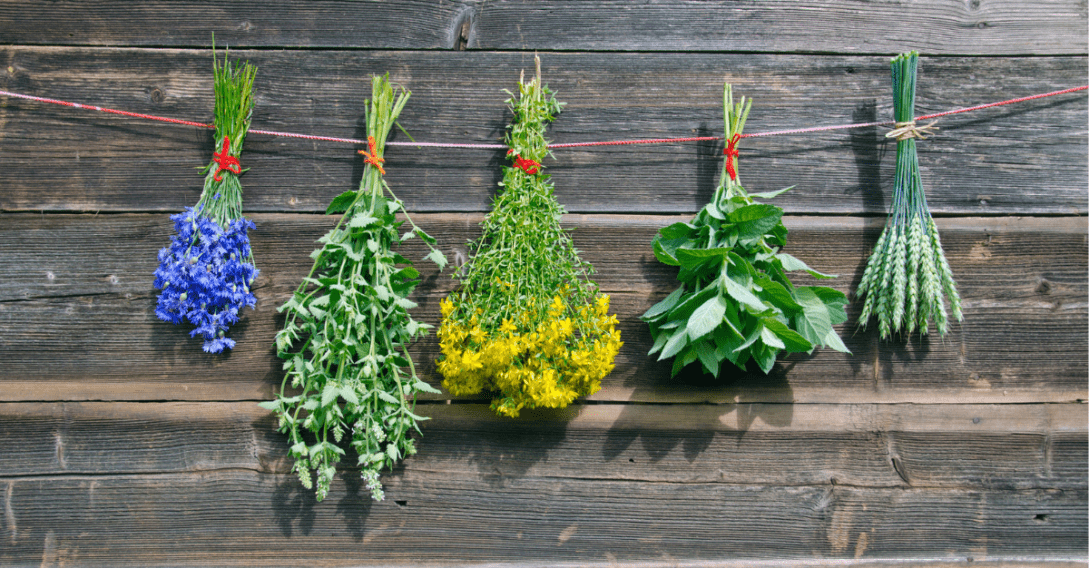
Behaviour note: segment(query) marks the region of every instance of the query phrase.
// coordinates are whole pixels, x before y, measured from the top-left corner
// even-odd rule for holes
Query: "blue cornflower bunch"
[[[202,335],[205,340],[203,350],[216,354],[235,346],[235,341],[226,337],[227,328],[238,321],[240,311],[244,306],[254,307],[257,299],[250,290],[258,274],[253,258],[247,231],[256,225],[242,216],[242,190],[239,178],[243,171],[238,159],[249,124],[253,105],[252,88],[256,69],[247,63],[232,66],[225,61],[220,67],[213,56],[215,99],[215,141],[218,149],[206,169],[203,191],[197,205],[172,216],[177,234],[172,238],[170,246],[162,249],[158,255],[160,266],[155,272],[154,286],[161,290],[155,313],[162,320],[176,324],[186,320],[196,326],[190,336]]]
[[[243,218],[230,221],[225,228],[193,208],[186,208],[183,212],[172,216],[177,234],[171,239],[171,245],[160,250],[159,255],[160,266],[155,272],[154,286],[162,290],[157,301],[156,314],[162,320],[178,325],[185,319],[197,327],[190,332],[191,338],[201,334],[205,339],[203,350],[215,354],[234,347],[235,341],[225,336],[228,327],[238,321],[241,307],[255,307],[256,298],[250,289],[259,272],[254,265],[247,230],[255,228],[253,221]]]

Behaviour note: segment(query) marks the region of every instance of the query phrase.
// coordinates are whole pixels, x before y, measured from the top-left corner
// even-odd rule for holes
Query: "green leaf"
[[[660,361],[672,357],[681,351],[688,343],[688,335],[686,331],[679,329],[674,331],[665,345],[661,354],[658,359]]]
[[[652,355],[663,348],[670,337],[670,335],[662,330],[652,330],[652,333],[655,337],[655,342],[651,349],[646,355]]]
[[[728,326],[721,326],[715,330],[713,338],[716,346],[716,355],[719,360],[727,358],[727,354],[736,352],[745,342],[745,337],[740,332],[736,332]]]
[[[773,318],[765,318],[762,322],[766,330],[772,331],[783,344],[782,348],[789,352],[811,352],[813,348],[813,344],[800,334],[790,328],[785,324],[778,320]],[[765,343],[771,345],[767,340]]]
[[[265,401],[258,403],[258,406],[267,410],[277,412],[281,411],[282,407],[280,400],[274,400],[272,401]]]
[[[437,249],[432,249],[425,259],[430,260],[438,266],[440,272],[444,269],[447,264],[447,260],[445,256],[442,252]]]
[[[832,317],[830,308],[811,287],[801,287],[795,290],[795,296],[799,304],[803,307],[803,311],[794,317],[795,327],[804,338],[814,345],[826,346],[841,352],[850,352],[832,328]]]
[[[736,353],[741,352],[756,342],[760,338],[763,328],[762,324],[757,324],[749,333],[745,338],[744,342],[733,351]]]
[[[406,310],[410,310],[416,308],[418,304],[406,298],[399,298],[396,300],[396,304],[406,309]]]
[[[709,286],[697,292],[688,294],[680,303],[669,312],[668,316],[668,320],[686,320],[696,309],[710,298],[718,295],[718,289],[714,286]]]
[[[355,388],[349,385],[343,387],[339,389],[339,395],[346,401],[352,404],[358,405],[360,401],[356,392]]]
[[[793,271],[802,270],[806,271],[812,276],[819,279],[828,279],[837,277],[837,275],[830,275],[818,272],[810,268],[806,263],[787,253],[779,253],[774,256],[780,260],[785,271]]]
[[[766,323],[761,329],[760,338],[763,343],[768,346],[780,349],[784,349],[785,345],[781,339],[771,330],[767,328]]]
[[[790,186],[782,189],[769,192],[753,193],[749,193],[749,196],[752,197],[766,199],[770,199],[775,197],[787,191],[794,189],[795,186]]]
[[[840,291],[827,287],[809,287],[828,307],[831,323],[834,325],[845,322],[848,319],[844,308],[848,302],[846,295]]]
[[[766,204],[751,204],[740,208],[729,214],[729,220],[737,225],[740,239],[759,237],[763,235],[779,224],[783,212],[781,208]]]
[[[720,262],[726,258],[731,251],[729,248],[693,249],[681,248],[676,251],[675,257],[681,266],[690,268],[695,267],[709,260]],[[713,267],[717,269],[717,264],[714,264]]]
[[[326,213],[328,215],[345,212],[352,204],[355,200],[357,195],[357,191],[346,191],[332,200],[327,208]]]
[[[377,393],[380,399],[386,402],[393,404],[401,404],[403,400],[400,400],[383,390],[376,390]]]
[[[700,341],[695,346],[695,350],[698,358],[706,372],[717,378],[721,367],[721,360],[717,357],[715,348],[707,341]]]
[[[426,382],[421,380],[417,380],[413,385],[414,389],[419,392],[423,392],[435,394],[441,394],[440,390],[433,387]]]
[[[668,250],[661,239],[656,238],[652,245],[655,256],[661,263],[671,266],[679,266],[679,262],[672,253],[677,249],[674,246],[672,250]]]
[[[369,215],[357,215],[352,217],[349,223],[349,227],[354,228],[363,228],[371,226],[377,223],[378,219]]]
[[[726,308],[725,302],[717,295],[707,300],[694,311],[688,320],[686,328],[688,334],[691,341],[695,341],[710,333],[723,322]]]
[[[768,309],[767,305],[750,291],[750,289],[724,272],[720,275],[719,282],[725,292],[736,301],[748,308],[750,312],[757,313],[762,313]]]
[[[767,278],[758,278],[755,282],[763,289],[757,294],[762,298],[781,310],[788,315],[792,315],[803,308],[795,301],[793,295],[786,287],[779,283]]]
[[[329,406],[337,397],[339,393],[338,388],[332,383],[327,383],[322,391],[321,402],[321,407]]]
[[[649,309],[640,317],[645,321],[651,320],[658,316],[667,312],[677,305],[684,293],[684,285],[676,289],[662,300]]]
[[[765,374],[768,374],[772,369],[774,365],[778,351],[778,349],[772,347],[766,346],[761,346],[753,350],[752,357],[756,360],[758,365]]]
[[[686,222],[678,222],[659,230],[660,237],[666,239],[690,239],[696,227]]]

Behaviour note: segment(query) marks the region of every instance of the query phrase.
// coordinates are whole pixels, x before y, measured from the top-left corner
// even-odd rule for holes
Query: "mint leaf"
[[[710,333],[722,323],[725,313],[726,306],[722,299],[718,296],[714,296],[702,304],[693,312],[688,321],[686,328],[690,340],[695,341]]]
[[[731,297],[740,303],[746,306],[754,313],[761,313],[767,310],[768,306],[751,292],[748,287],[735,280],[728,275],[724,273],[720,276],[719,282],[725,292]]]
[[[684,293],[684,285],[676,289],[662,300],[646,311],[640,318],[645,321],[654,319],[657,316],[665,313],[677,305]]]
[[[728,215],[729,220],[737,225],[740,239],[759,237],[763,235],[779,223],[783,213],[782,209],[772,205],[764,204],[752,204],[739,208]]]
[[[790,186],[782,189],[769,192],[754,193],[750,193],[749,196],[759,198],[766,199],[770,199],[775,197],[787,191],[794,189],[797,186]]]
[[[779,253],[774,256],[781,261],[782,266],[785,271],[791,271],[804,270],[814,277],[820,279],[828,279],[837,277],[839,275],[830,275],[819,272],[810,268],[806,263],[787,253]]]
[[[437,249],[432,249],[429,254],[425,258],[426,260],[430,260],[438,266],[440,272],[444,269],[448,262],[445,256],[442,252]]]
[[[813,348],[813,344],[796,331],[792,330],[785,324],[773,318],[764,318],[763,323],[766,331],[774,333],[778,340],[783,344],[781,348],[789,352],[811,352]],[[771,345],[771,343],[765,340],[766,344]]]
[[[686,330],[675,330],[666,343],[658,360],[662,360],[673,356],[680,352],[688,343],[688,335]]]
[[[838,351],[850,353],[832,327],[832,317],[830,309],[811,287],[800,287],[795,292],[795,297],[803,308],[802,312],[794,317],[796,331],[812,344],[830,347]]]
[[[357,195],[357,191],[346,191],[332,200],[326,210],[326,214],[329,215],[346,212],[355,200]]]

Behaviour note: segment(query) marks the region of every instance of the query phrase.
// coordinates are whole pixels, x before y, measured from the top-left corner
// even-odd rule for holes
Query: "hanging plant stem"
[[[649,354],[660,353],[659,360],[674,358],[672,374],[698,361],[704,371],[717,377],[725,361],[743,370],[751,359],[765,374],[771,370],[779,352],[810,352],[818,345],[844,352],[849,352],[832,326],[846,320],[846,295],[832,288],[812,286],[794,287],[785,273],[803,269],[816,278],[832,278],[811,269],[802,261],[778,250],[786,243],[787,230],[781,222],[782,208],[754,202],[752,197],[771,198],[791,188],[768,193],[748,194],[739,181],[736,150],[752,103],[743,97],[735,103],[729,83],[723,93],[726,148],[720,182],[710,203],[690,222],[677,223],[660,230],[653,242],[653,252],[661,263],[679,267],[680,286],[642,316],[655,342]]]
[[[279,311],[286,314],[284,327],[276,336],[277,353],[284,361],[285,376],[277,399],[260,405],[277,413],[279,429],[288,435],[294,467],[304,487],[314,487],[318,501],[327,496],[337,463],[346,452],[340,445],[346,436],[357,453],[364,481],[376,501],[384,498],[378,471],[417,451],[410,435],[424,418],[413,413],[417,393],[438,391],[419,378],[406,347],[431,328],[412,319],[407,311],[417,306],[408,297],[417,285],[418,273],[404,257],[392,251],[392,246],[418,236],[432,249],[428,257],[442,268],[447,260],[434,246],[435,240],[405,217],[411,228],[401,235],[397,213],[405,210],[384,180],[383,154],[386,140],[410,94],[404,89],[395,90],[386,77],[374,77],[366,115],[369,148],[363,151],[365,166],[359,190],[347,192],[332,200],[326,214],[343,213],[333,229],[318,240],[323,246],[310,255],[316,260],[309,274]]]
[[[944,301],[947,295],[953,316],[958,322],[963,320],[960,301],[950,267],[944,255],[938,232],[928,207],[920,176],[915,138],[922,138],[933,126],[916,127],[913,121],[918,54],[912,51],[892,59],[892,81],[894,93],[894,113],[898,128],[890,133],[897,138],[897,157],[893,200],[886,226],[871,254],[856,294],[866,296],[859,320],[860,326],[866,328],[871,317],[876,317],[881,338],[886,339],[895,333],[910,334],[917,330],[922,335],[926,334],[932,319],[940,335],[948,332],[948,319]]]
[[[504,167],[504,175],[491,212],[484,219],[481,238],[470,247],[475,254],[456,276],[461,286],[441,302],[443,320],[438,333],[442,355],[437,368],[444,376],[443,386],[454,395],[469,395],[487,391],[498,393],[491,406],[500,415],[517,417],[523,408],[562,408],[578,397],[599,391],[602,378],[612,371],[621,343],[615,315],[608,315],[609,296],[598,293],[597,285],[588,278],[594,269],[579,257],[568,234],[559,224],[564,211],[553,195],[553,185],[540,162],[548,155],[545,127],[563,108],[541,81],[539,59],[535,78],[519,83],[519,94],[507,100],[514,115],[506,139],[513,165]]]

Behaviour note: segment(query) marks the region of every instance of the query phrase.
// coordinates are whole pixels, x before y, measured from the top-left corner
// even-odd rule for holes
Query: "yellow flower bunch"
[[[569,309],[562,296],[556,295],[545,309],[536,306],[526,309],[514,319],[504,318],[497,328],[486,331],[476,313],[467,322],[450,317],[455,311],[454,302],[448,298],[441,302],[443,317],[438,333],[444,359],[437,364],[445,379],[442,385],[454,395],[476,394],[485,390],[499,391],[506,395],[493,400],[493,409],[502,415],[517,417],[521,409],[538,407],[563,408],[579,396],[593,394],[600,389],[602,378],[613,370],[615,358],[622,344],[616,316],[608,314],[609,296],[601,294],[593,304]]]
[[[471,260],[456,275],[462,286],[441,302],[442,320],[438,333],[442,355],[437,368],[444,377],[443,386],[454,395],[470,395],[488,391],[499,392],[491,407],[500,414],[516,418],[522,408],[562,408],[578,397],[599,391],[602,378],[614,369],[613,362],[622,344],[616,317],[608,314],[609,296],[598,294],[596,285],[588,277],[593,268],[580,259],[567,232],[559,225],[564,210],[553,197],[553,187],[540,162],[548,153],[544,127],[563,107],[540,82],[539,63],[537,77],[529,82],[520,81],[520,95],[507,101],[515,115],[507,136],[512,165],[504,168],[503,189],[496,197],[492,212],[486,217]]]

